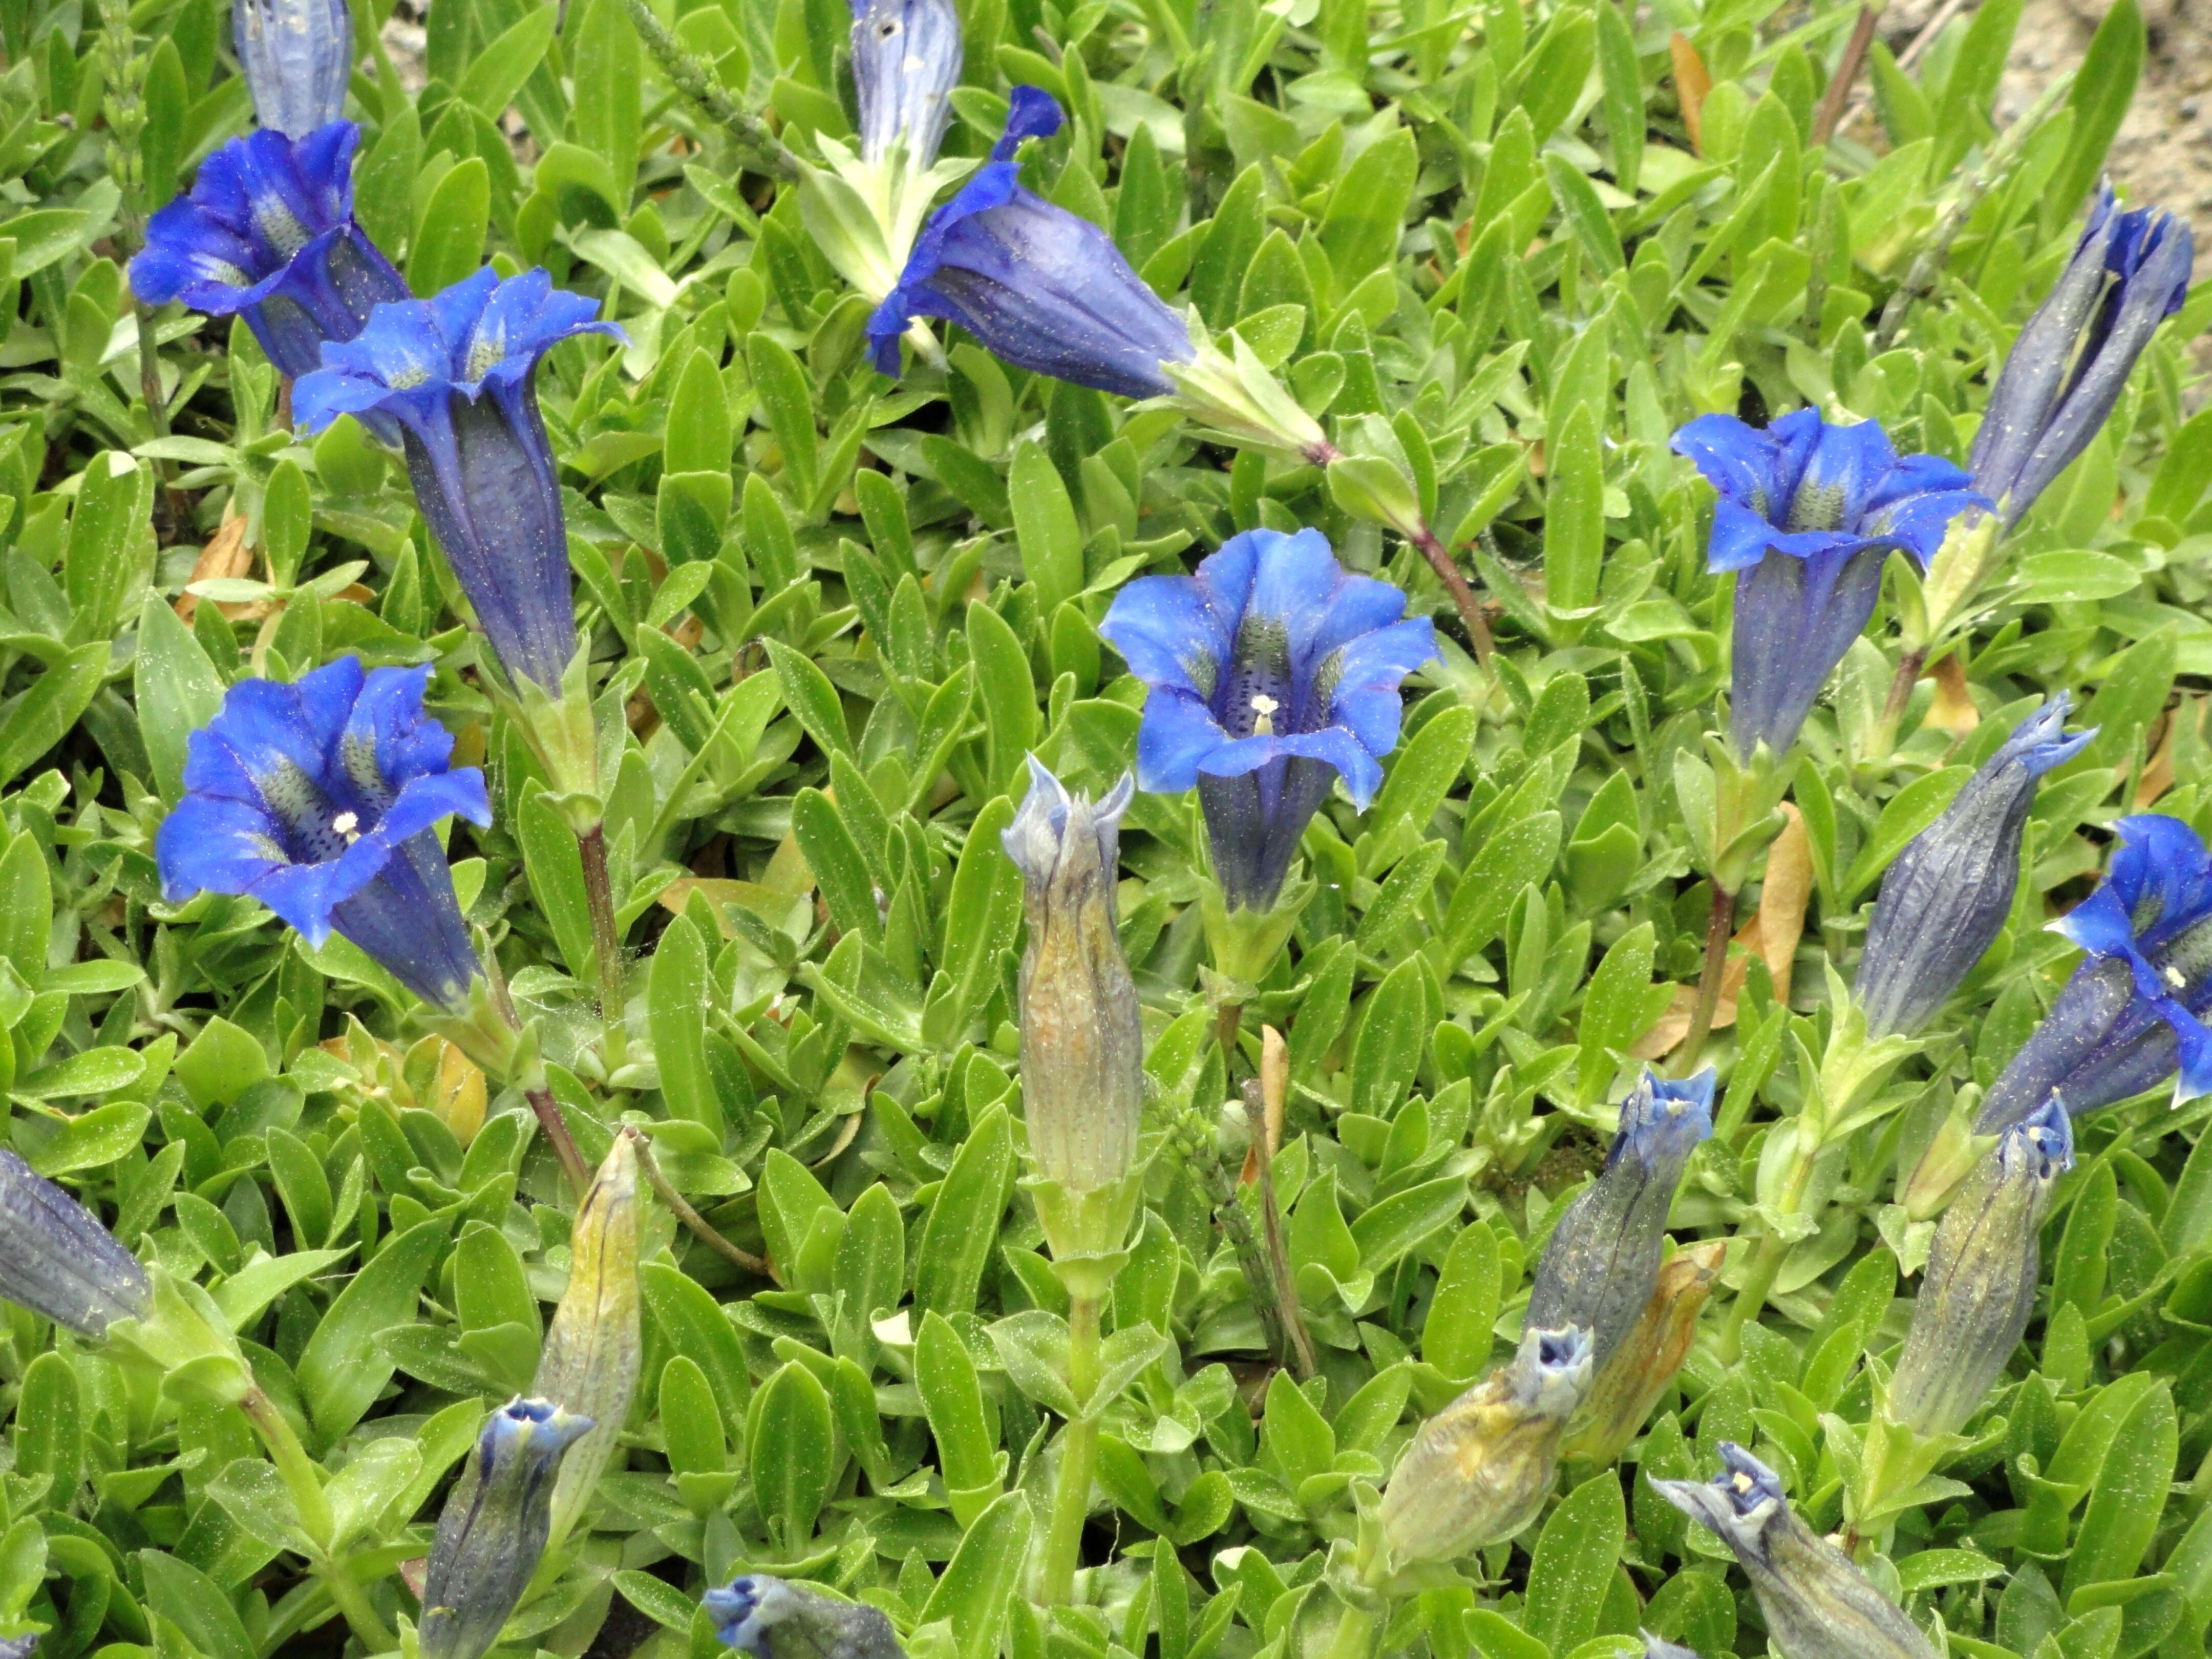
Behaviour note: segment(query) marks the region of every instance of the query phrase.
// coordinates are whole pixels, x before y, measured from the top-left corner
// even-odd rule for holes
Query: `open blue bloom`
[[[1967,465],[1976,489],[1996,502],[2007,528],[2016,523],[2054,479],[2092,441],[2116,404],[2134,363],[2163,319],[2180,308],[2188,289],[2194,241],[2188,222],[2153,208],[2118,213],[2109,183],[2101,190],[2074,254],[2051,293],[2019,334],[1996,380]]]
[[[2212,856],[2190,825],[2168,815],[2144,814],[2121,818],[2114,826],[2122,841],[2097,891],[2051,927],[2088,952],[2042,1023],[1991,1085],[1977,1117],[1978,1133],[1995,1133],[2022,1120],[2057,1091],[2075,1116],[2175,1079],[2175,1103],[2212,1091],[2212,1033],[2203,1022],[2212,1007]]]
[[[1104,230],[1020,187],[1013,152],[1023,139],[1056,133],[1063,118],[1052,98],[1033,87],[1013,90],[1006,128],[985,164],[928,220],[895,288],[867,325],[877,368],[889,376],[899,374],[899,340],[915,315],[945,318],[966,329],[997,356],[1027,370],[1134,398],[1170,394],[1176,387],[1161,365],[1191,362],[1196,356],[1188,326],[1138,276]]]
[[[1903,549],[1925,566],[1958,512],[1988,501],[1971,491],[1960,469],[1934,455],[1898,458],[1879,423],[1831,426],[1810,409],[1787,414],[1762,432],[1726,415],[1699,416],[1675,434],[1672,447],[1692,460],[1719,494],[1709,547],[1709,570],[1741,572],[1735,596],[1730,733],[1738,757],[1747,762],[1762,742],[1778,757],[1790,747],[1836,664],[1864,629],[1879,593],[1883,566],[1890,551]]]
[[[911,171],[924,172],[933,163],[951,114],[948,96],[959,80],[963,64],[963,44],[958,16],[950,0],[852,0],[851,55],[859,103],[860,151],[864,162],[878,163],[903,144]]]
[[[1718,1446],[1724,1469],[1711,1483],[1656,1479],[1650,1483],[1666,1499],[1708,1528],[1731,1548],[1749,1579],[1766,1623],[1769,1646],[1789,1659],[1935,1659],[1935,1650],[1913,1624],[1838,1547],[1814,1532],[1789,1506],[1778,1476],[1740,1445],[1725,1440]]]
[[[756,1659],[902,1659],[904,1652],[887,1617],[876,1607],[836,1599],[809,1586],[763,1573],[736,1577],[728,1586],[708,1591],[702,1602],[722,1643]]]
[[[203,162],[189,197],[172,200],[149,221],[146,246],[128,266],[133,292],[149,306],[176,300],[211,316],[242,314],[268,357],[283,376],[295,380],[318,368],[324,343],[354,339],[375,306],[408,297],[406,284],[353,217],[352,162],[360,132],[353,124],[333,120],[295,139],[268,128],[229,142]]]
[[[1859,968],[1856,995],[1872,1035],[1916,1033],[1931,1019],[1995,940],[2009,911],[2015,891],[2022,836],[2041,776],[2080,752],[2095,736],[2096,728],[2069,736],[2063,732],[2071,699],[2063,691],[2021,724],[2005,744],[1966,781],[1944,813],[1899,852],[1885,874]]]
[[[58,1186],[38,1175],[13,1151],[0,1147],[0,1297],[89,1338],[97,1339],[118,1319],[143,1317],[150,1308],[152,1285],[140,1263],[85,1206]]]
[[[1395,747],[1402,710],[1397,688],[1404,675],[1437,657],[1431,621],[1403,618],[1407,596],[1394,586],[1342,570],[1317,529],[1289,535],[1258,529],[1232,538],[1191,576],[1149,576],[1128,584],[1115,598],[1100,629],[1150,689],[1138,738],[1138,787],[1156,793],[1199,790],[1218,881],[1231,908],[1267,909],[1277,897],[1304,830],[1335,776],[1363,810],[1382,780],[1379,757]]]
[[[2039,1279],[2041,1230],[2049,1215],[2060,1176],[2074,1166],[2074,1139],[2063,1101],[2053,1095],[2021,1121],[2011,1126],[1969,1174],[1936,1229],[1911,1325],[1887,1391],[1886,1411],[1889,1419],[1925,1435],[1954,1434],[1971,1419],[2012,1357],[2030,1321]]]
[[[1619,1127],[1597,1179],[1570,1206],[1551,1235],[1540,1261],[1524,1320],[1531,1327],[1584,1326],[1592,1333],[1595,1367],[1601,1370],[1646,1307],[1655,1289],[1664,1250],[1668,1215],[1692,1152],[1711,1134],[1715,1072],[1710,1066],[1686,1080],[1667,1081],[1648,1069],[1620,1109]]]
[[[477,1659],[495,1644],[539,1565],[550,1538],[551,1500],[558,1470],[570,1449],[594,1426],[592,1419],[571,1413],[552,1401],[517,1397],[492,1414],[442,1511],[428,1561],[422,1594],[421,1651],[423,1659]]]
[[[295,416],[309,432],[319,431],[342,413],[353,412],[381,433],[398,432],[419,506],[507,675],[530,679],[556,696],[577,643],[566,533],[554,459],[537,399],[534,375],[540,359],[555,343],[586,332],[624,337],[617,324],[593,320],[598,302],[552,287],[548,273],[537,269],[503,282],[489,266],[430,300],[379,307],[357,339],[328,347],[319,369],[295,386]]]
[[[234,42],[262,128],[299,138],[342,118],[352,58],[352,27],[345,0],[233,0]]]
[[[155,850],[166,896],[176,902],[202,890],[254,896],[318,946],[335,930],[363,950],[427,1002],[452,1012],[465,1011],[469,983],[480,969],[433,826],[452,814],[483,827],[492,817],[481,771],[447,769],[453,737],[423,709],[428,668],[365,670],[349,655],[289,685],[252,678],[233,685],[216,716],[189,738],[185,797],[159,828]]]

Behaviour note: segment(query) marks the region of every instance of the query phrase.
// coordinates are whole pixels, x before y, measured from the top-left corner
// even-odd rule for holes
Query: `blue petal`
[[[1195,787],[1201,771],[1215,769],[1203,764],[1231,741],[1201,700],[1188,693],[1165,686],[1154,689],[1145,704],[1138,737],[1136,769],[1139,787],[1152,793],[1180,793]]]
[[[155,854],[165,899],[177,903],[201,890],[240,895],[289,860],[271,837],[268,816],[257,806],[236,799],[188,793],[162,823],[156,833]]]
[[[1218,664],[1227,656],[1232,642],[1223,617],[1208,604],[1205,589],[1193,577],[1161,575],[1139,578],[1117,592],[1098,630],[1124,659],[1132,674],[1152,685],[1181,688],[1203,699],[1218,677]]]
[[[1796,489],[1831,494],[1840,499],[1844,515],[1838,524],[1822,528],[1851,526],[1872,500],[1876,488],[1898,461],[1894,449],[1879,422],[1868,421],[1848,426],[1823,423]],[[1956,483],[1964,485],[1963,475],[1957,476]]]
[[[1060,106],[1043,90],[1032,85],[1019,85],[1012,89],[1007,122],[1000,139],[994,144],[990,157],[994,163],[1010,159],[1022,141],[1031,138],[1045,138],[1057,134],[1064,121]]]
[[[1432,621],[1421,617],[1404,621],[1354,640],[1341,653],[1340,680],[1332,699],[1332,712],[1337,723],[1347,729],[1372,756],[1390,753],[1396,744],[1402,717],[1402,702],[1398,688],[1404,677],[1425,663],[1438,660]]]
[[[1733,416],[1711,413],[1694,418],[1674,434],[1670,446],[1675,453],[1689,459],[1724,501],[1742,504],[1763,521],[1765,507],[1774,489],[1773,473],[1778,446],[1772,438]]]

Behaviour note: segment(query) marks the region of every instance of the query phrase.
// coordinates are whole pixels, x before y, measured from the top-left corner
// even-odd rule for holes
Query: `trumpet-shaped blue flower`
[[[149,221],[146,246],[128,266],[133,292],[149,306],[176,300],[212,316],[242,314],[268,357],[283,376],[295,380],[317,368],[325,342],[352,340],[378,304],[407,299],[406,284],[353,217],[352,162],[360,132],[350,122],[331,121],[295,138],[268,128],[226,143],[202,164],[190,195],[168,203]]]
[[[442,1511],[428,1562],[422,1595],[421,1650],[423,1659],[476,1659],[493,1646],[540,1564],[550,1538],[551,1499],[558,1471],[570,1448],[594,1426],[592,1419],[570,1413],[554,1401],[517,1397],[492,1414]]]
[[[422,709],[428,668],[365,670],[349,655],[289,685],[254,678],[234,685],[213,720],[189,738],[184,798],[158,830],[155,851],[166,896],[174,902],[203,890],[254,896],[318,946],[335,930],[359,946],[427,1002],[453,1012],[466,1009],[468,984],[480,969],[433,826],[451,814],[489,826],[491,809],[479,769],[447,770],[453,737]]]
[[[945,318],[968,330],[994,353],[1020,368],[1079,385],[1136,398],[1170,395],[1176,386],[1162,365],[1189,363],[1197,356],[1187,324],[1153,294],[1103,229],[1020,187],[1013,153],[1022,139],[1056,133],[1063,118],[1053,99],[1033,87],[1015,88],[1006,127],[987,162],[931,218],[917,240],[897,286],[879,306],[867,325],[877,368],[889,376],[899,374],[899,340],[915,315]]]
[[[2053,927],[2087,952],[2045,1018],[1992,1085],[1978,1115],[1977,1131],[1994,1133],[2021,1121],[2057,1091],[2075,1115],[2175,1079],[2176,1103],[2212,1091],[2212,1034],[2203,1021],[2212,1008],[2212,857],[2195,831],[2179,819],[2158,813],[2123,817],[2114,825],[2122,841],[2102,885]]]
[[[1723,1440],[1719,1448],[1724,1470],[1710,1484],[1656,1479],[1650,1485],[1676,1507],[1703,1524],[1732,1549],[1748,1577],[1765,1620],[1770,1647],[1785,1659],[1935,1659],[1935,1650],[1907,1617],[1837,1547],[1820,1537],[1790,1509],[1777,1474],[1739,1445]]]
[[[1601,1371],[1651,1299],[1663,1255],[1667,1218],[1686,1164],[1696,1146],[1711,1135],[1715,1071],[1708,1066],[1686,1080],[1666,1081],[1648,1070],[1620,1109],[1619,1127],[1597,1179],[1568,1209],[1553,1231],[1540,1263],[1524,1321],[1531,1327],[1583,1326],[1592,1331],[1595,1367]]]
[[[878,163],[902,144],[913,172],[926,172],[934,161],[951,114],[948,96],[959,80],[963,62],[963,43],[958,15],[950,0],[852,0],[851,53],[859,105],[860,150],[863,161]]]
[[[566,534],[555,464],[534,387],[538,363],[555,343],[584,333],[623,337],[617,325],[593,320],[597,302],[551,287],[550,276],[538,269],[502,282],[489,266],[431,300],[379,307],[357,339],[328,347],[320,369],[295,387],[295,415],[309,432],[320,431],[341,413],[352,412],[403,447],[416,499],[504,670],[556,695],[577,642]]]
[[[2003,1134],[1969,1175],[1937,1226],[1910,1328],[1887,1395],[1889,1419],[1925,1435],[1954,1434],[1973,1415],[2018,1346],[2032,1313],[2039,1277],[2039,1238],[2060,1176],[2074,1165],[2074,1140],[2063,1101],[2054,1095]]]
[[[903,1659],[903,1650],[886,1615],[873,1607],[837,1600],[808,1586],[762,1573],[738,1577],[727,1586],[708,1591],[702,1601],[720,1639],[731,1648],[761,1659]]]
[[[143,1317],[150,1305],[151,1282],[137,1261],[88,1210],[60,1188],[36,1174],[15,1152],[0,1147],[0,1296],[88,1337],[98,1339],[115,1319]]]
[[[2094,440],[2120,395],[2134,363],[2163,319],[2179,309],[2187,292],[2193,256],[2193,235],[2187,222],[2154,208],[2118,212],[2109,183],[2102,188],[2075,251],[2053,291],[2019,334],[1996,383],[1968,459],[1974,488],[1996,503],[2007,528],[2018,521],[2053,480]]]
[[[299,138],[342,118],[352,56],[352,27],[345,0],[233,0],[234,43],[262,127]]]
[[[1191,576],[1150,576],[1128,584],[1115,599],[1101,630],[1150,689],[1138,738],[1137,783],[1149,793],[1200,792],[1218,879],[1231,908],[1268,908],[1277,897],[1304,830],[1335,777],[1363,810],[1382,781],[1379,757],[1395,747],[1402,711],[1397,687],[1406,674],[1437,657],[1431,621],[1403,618],[1407,596],[1394,586],[1342,570],[1321,532],[1307,528],[1292,536],[1261,529],[1234,536]]]
[[[2063,690],[2017,727],[2008,740],[1971,777],[1940,817],[1905,847],[1885,874],[1861,962],[1856,994],[1872,1035],[1917,1033],[1934,1016],[1997,937],[2014,900],[2023,832],[2040,776],[2076,755],[2095,736],[2095,728],[2068,737],[2063,730],[2071,702]]]
[[[1762,742],[1778,757],[1790,746],[1828,677],[1872,614],[1887,554],[1902,548],[1925,567],[1954,516],[1970,506],[1987,506],[1956,466],[1931,454],[1899,458],[1877,422],[1830,426],[1812,409],[1784,416],[1762,432],[1721,414],[1698,416],[1674,434],[1673,448],[1691,459],[1719,494],[1709,547],[1709,570],[1741,572],[1735,597],[1730,734],[1738,758],[1748,762]]]

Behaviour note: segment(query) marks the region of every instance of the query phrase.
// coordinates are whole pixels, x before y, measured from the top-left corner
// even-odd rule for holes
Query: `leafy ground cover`
[[[2182,228],[2100,191],[2146,49],[2135,0],[2111,6],[2081,69],[2001,131],[1990,119],[2020,0],[1962,11],[1903,70],[1857,6],[1751,0],[1048,1],[437,0],[412,92],[382,43],[389,7],[0,0],[0,1626],[48,1658],[755,1651],[765,1659],[1610,1659],[1626,1654],[2193,1657],[2212,1624],[2212,413],[2195,414],[2188,347],[2212,319]]]

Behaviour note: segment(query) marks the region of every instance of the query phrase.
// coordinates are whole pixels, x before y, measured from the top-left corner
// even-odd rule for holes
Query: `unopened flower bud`
[[[1711,1131],[1711,1107],[1716,1073],[1709,1067],[1683,1082],[1663,1081],[1648,1070],[1620,1109],[1620,1125],[1597,1180],[1570,1206],[1548,1240],[1532,1290],[1525,1322],[1531,1327],[1586,1326],[1591,1329],[1595,1366],[1601,1371],[1651,1297],[1663,1250],[1667,1218],[1690,1153]]]
[[[1115,908],[1119,822],[1133,787],[1126,777],[1101,800],[1072,795],[1032,757],[1030,787],[1002,842],[1024,877],[1027,941],[1021,969],[1019,1022],[1022,1082],[1029,1145],[1037,1176],[1072,1198],[1114,1185],[1127,1177],[1136,1161],[1144,1090],[1142,1030],[1135,988],[1118,936]],[[1119,1237],[1092,1246],[1113,1249]]]
[[[594,1425],[562,1463],[551,1504],[551,1537],[556,1542],[568,1535],[611,1459],[634,1396],[641,1362],[641,1297],[638,1267],[641,1218],[637,1159],[629,1133],[619,1133],[579,1207],[572,1229],[568,1282],[548,1331],[533,1386],[540,1396],[559,1400],[591,1419]]]
[[[1693,1343],[1698,1316],[1717,1284],[1727,1253],[1726,1241],[1714,1240],[1684,1248],[1660,1268],[1651,1296],[1634,1323],[1596,1376],[1562,1448],[1562,1455],[1604,1466],[1616,1461],[1643,1425],[1656,1401],[1682,1366]]]
[[[1562,1433],[1588,1391],[1591,1376],[1591,1339],[1587,1328],[1526,1329],[1515,1358],[1480,1382],[1424,1425],[1397,1465],[1382,1498],[1380,1519],[1395,1561],[1450,1561],[1516,1534],[1534,1519],[1553,1487]]]
[[[837,1600],[808,1586],[757,1573],[736,1578],[726,1587],[708,1591],[702,1601],[722,1643],[759,1659],[903,1659],[903,1652],[888,1618],[876,1607]]]
[[[2095,736],[2095,728],[2068,737],[2063,729],[2071,702],[2063,690],[2017,727],[2008,740],[1968,780],[1944,812],[1898,854],[1885,874],[1858,971],[1856,995],[1872,1036],[1916,1033],[1933,1018],[1995,941],[2010,909],[2016,888],[2022,836],[2040,776],[2076,755]]]
[[[37,1175],[15,1152],[0,1148],[0,1296],[88,1338],[98,1339],[115,1319],[143,1317],[151,1304],[152,1285],[143,1267],[84,1206],[58,1186]]]
[[[1890,1419],[1924,1435],[1954,1434],[1978,1408],[2022,1337],[2032,1312],[2039,1275],[2039,1237],[2060,1175],[2073,1166],[2073,1139],[2064,1103],[2056,1097],[2007,1131],[1967,1178],[1936,1229],[1919,1297],[1887,1398]]]
[[[493,1646],[536,1571],[548,1544],[556,1468],[593,1423],[545,1400],[517,1398],[492,1414],[441,1513],[422,1591],[421,1659],[476,1659]]]
[[[1911,1222],[1925,1222],[1940,1214],[1960,1183],[1993,1143],[1990,1138],[1975,1136],[1972,1115],[1954,1104],[1937,1128],[1912,1170],[1897,1193],[1898,1201]]]
[[[1719,1446],[1725,1469],[1710,1484],[1660,1479],[1650,1483],[1665,1498],[1704,1525],[1732,1549],[1751,1583],[1767,1626],[1769,1644],[1782,1659],[1936,1659],[1935,1650],[1911,1622],[1835,1547],[1819,1536],[1790,1510],[1776,1474],[1733,1442]]]

